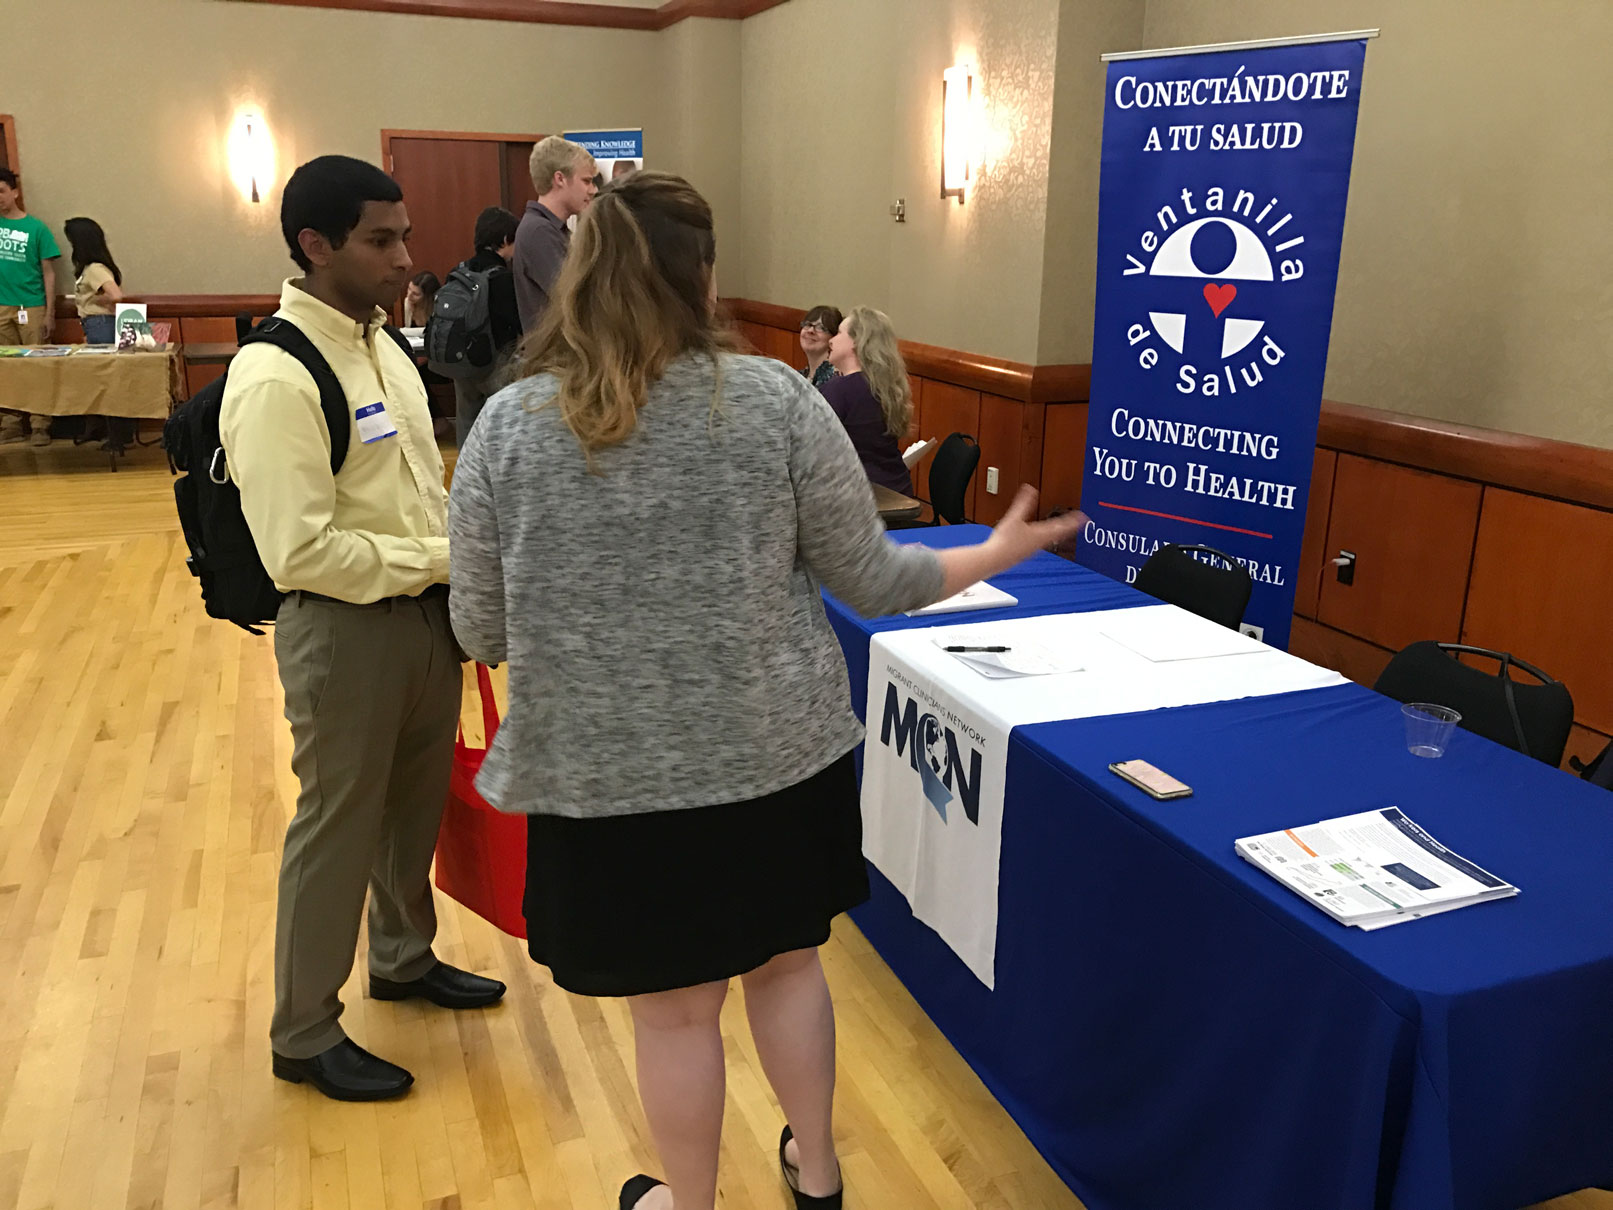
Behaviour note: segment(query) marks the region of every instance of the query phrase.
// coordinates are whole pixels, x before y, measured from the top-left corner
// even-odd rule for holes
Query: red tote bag
[[[527,852],[527,817],[501,813],[486,803],[473,784],[487,751],[466,746],[462,727],[456,745],[449,793],[436,846],[435,881],[439,889],[507,934],[524,939],[527,935],[523,909]],[[490,747],[500,721],[488,667],[478,664],[476,670],[487,743]]]

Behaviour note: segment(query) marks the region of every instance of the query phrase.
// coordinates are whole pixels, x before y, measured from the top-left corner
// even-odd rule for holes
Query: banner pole
[[[1107,53],[1100,56],[1102,62],[1124,61],[1166,56],[1238,51],[1378,38],[1381,30],[1373,28],[1362,30],[1330,33],[1180,47]]]

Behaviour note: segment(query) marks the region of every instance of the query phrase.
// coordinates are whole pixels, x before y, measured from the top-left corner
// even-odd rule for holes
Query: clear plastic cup
[[[1408,750],[1417,757],[1437,758],[1443,755],[1462,716],[1459,712],[1449,707],[1428,703],[1406,703],[1402,708]]]

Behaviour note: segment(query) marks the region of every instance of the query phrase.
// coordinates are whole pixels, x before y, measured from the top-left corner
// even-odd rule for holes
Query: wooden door
[[[415,273],[428,270],[443,278],[458,264],[472,255],[475,220],[484,208],[502,204],[503,188],[502,143],[448,138],[393,138],[390,143],[391,173],[401,187],[413,229],[410,247]]]
[[[501,144],[505,170],[504,190],[502,204],[519,218],[524,213],[527,203],[537,199],[538,194],[531,181],[530,168],[530,158],[535,143],[514,141]]]

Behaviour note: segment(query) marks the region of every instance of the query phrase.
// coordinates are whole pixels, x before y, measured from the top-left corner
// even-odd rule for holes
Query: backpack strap
[[[415,358],[415,353],[408,340],[399,329],[391,325],[383,325],[382,330],[394,341],[413,365]]]
[[[341,469],[348,451],[351,419],[346,393],[328,362],[313,343],[295,324],[279,316],[271,316],[263,320],[239,341],[242,348],[249,343],[268,343],[293,356],[310,374],[319,393],[321,407],[330,437],[330,462],[333,475]],[[397,340],[404,340],[394,329],[388,328]]]

